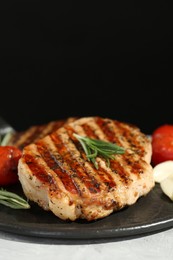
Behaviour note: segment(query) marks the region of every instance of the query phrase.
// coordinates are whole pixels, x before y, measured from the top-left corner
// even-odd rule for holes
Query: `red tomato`
[[[4,186],[13,184],[18,182],[17,168],[18,164],[18,160],[20,159],[22,151],[17,148],[13,146],[0,146],[0,186]]]
[[[162,162],[169,160],[173,160],[173,125],[169,124],[165,124],[163,125],[162,125],[156,129],[155,130],[152,135],[152,161],[153,165],[156,165]]]

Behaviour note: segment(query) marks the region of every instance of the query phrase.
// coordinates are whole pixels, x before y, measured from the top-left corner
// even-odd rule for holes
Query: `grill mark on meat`
[[[119,132],[117,132],[116,136],[115,133],[114,129],[111,128],[109,120],[103,120],[102,118],[98,117],[97,118],[96,116],[95,121],[98,126],[106,136],[108,141],[112,143],[116,143],[117,145],[121,145],[120,139],[121,133]]]
[[[111,174],[100,166],[99,165],[99,170],[98,168],[97,172],[99,178],[99,182],[104,183],[108,189],[108,190],[116,186],[116,184]],[[75,133],[74,129],[72,127],[68,126],[69,127],[64,127],[66,130],[68,134],[73,141],[73,142],[80,153],[83,159],[86,160],[86,155],[83,151],[83,149],[80,144],[73,135],[73,133]],[[83,124],[82,126],[85,132],[88,137],[98,139],[98,136],[96,135],[94,130],[88,125],[87,124]],[[92,165],[91,167],[93,173],[94,172],[96,176],[96,171],[94,167]]]
[[[143,157],[145,153],[144,147],[145,143],[142,143],[141,145],[141,140],[138,140],[136,133],[134,133],[137,129],[134,125],[133,127],[133,131],[129,131],[128,124],[124,125],[122,122],[114,121],[114,124],[116,128],[118,127],[121,137],[122,135],[122,140],[125,139],[129,144],[129,146],[131,150],[131,152],[127,151],[124,155],[124,160],[125,166],[130,167],[131,167],[132,172],[140,177],[140,173],[141,175],[144,171],[144,165],[143,168],[140,162],[139,163],[139,158]],[[145,140],[145,138],[143,134],[141,132],[140,135],[143,135],[143,140]]]
[[[38,156],[34,156],[30,154],[24,154],[23,156],[25,161],[32,173],[34,175],[42,182],[45,184],[45,183],[50,184],[54,183],[53,178],[52,176],[48,174],[44,166],[40,166],[42,165],[38,164],[37,159]]]
[[[87,136],[91,138],[98,139],[98,137],[93,129],[88,125],[87,124],[83,124],[82,126]]]
[[[129,129],[120,122],[116,121],[111,121],[109,123],[109,120],[106,121],[101,118],[97,117],[96,120],[100,127],[106,135],[109,141],[116,144],[121,145],[120,139],[124,140],[124,139],[130,143],[130,147],[133,151],[133,147],[139,151],[143,150],[143,146],[141,146],[140,142],[136,140],[138,138],[134,138],[135,135],[135,134],[130,131],[129,130]],[[142,171],[144,170],[140,163],[138,159],[141,154],[135,152],[137,157],[136,160],[131,152],[129,155],[128,149],[123,155],[123,166],[119,165],[121,161],[120,156],[118,161],[114,160],[110,160],[112,170],[119,173],[122,179],[123,178],[126,183],[130,180],[128,175],[127,168],[125,171],[126,166],[131,167],[129,168],[133,169],[133,174],[139,175],[144,172]],[[111,122],[114,122],[115,129],[111,127]],[[132,141],[134,144],[134,140],[135,139],[135,144],[132,148]]]
[[[102,181],[107,187],[109,191],[111,188],[115,188],[116,186],[116,184],[113,178],[109,172],[104,169],[100,166],[99,165],[99,169],[97,171],[98,174],[100,179],[101,179],[101,183]]]
[[[43,159],[45,161],[49,168],[55,172],[62,182],[65,188],[70,192],[74,194],[80,193],[76,184],[74,184],[74,179],[73,181],[70,175],[69,175],[67,171],[66,171],[60,167],[55,155],[56,154],[51,153],[51,150],[45,145],[43,141],[37,141],[37,144],[36,142],[38,152],[39,152]]]
[[[137,138],[136,133],[137,128],[135,127],[133,127],[133,131],[129,131],[129,127],[128,129],[127,124],[125,126],[124,124],[120,122],[114,121],[115,128],[119,130],[120,133],[123,138],[124,139],[129,143],[129,147],[137,154],[141,156],[144,156],[144,143],[141,144],[141,140]],[[139,135],[143,135],[142,133]],[[144,136],[143,137],[145,140]],[[130,128],[130,125],[129,126]]]
[[[125,159],[126,164],[129,168],[130,166],[132,170],[133,168],[133,174],[138,175],[139,178],[141,173],[142,174],[144,171],[144,167],[142,167],[140,162],[138,161],[140,160],[134,160],[133,161],[132,156],[128,159],[126,156]]]
[[[65,146],[62,141],[56,133],[57,132],[55,132],[50,135],[50,136],[53,142],[57,149],[58,153],[62,156],[63,160],[67,162],[71,169],[75,169],[75,173],[76,175],[81,181],[91,193],[96,193],[100,191],[99,187],[100,185],[93,176],[89,175],[84,166],[85,165],[79,164],[79,163],[74,157],[73,159],[70,153]]]
[[[76,147],[76,148],[80,153],[82,157],[86,160],[87,160],[86,154],[85,154],[81,145],[74,136],[73,134],[75,133],[74,129],[70,126],[68,125],[63,127],[66,129],[66,130],[70,139],[71,139]]]
[[[110,166],[111,170],[115,173],[113,174],[118,174],[123,182],[126,184],[130,183],[128,182],[131,181],[130,176],[130,174],[126,171],[128,170],[123,167],[125,166],[123,166],[118,162],[120,161],[114,160],[110,160]]]

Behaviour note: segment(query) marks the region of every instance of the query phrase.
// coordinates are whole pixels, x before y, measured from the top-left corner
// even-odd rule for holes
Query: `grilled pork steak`
[[[23,148],[23,154],[18,165],[18,175],[25,194],[29,199],[35,202],[45,210],[50,210],[58,217],[64,220],[68,219],[73,221],[79,218],[90,221],[105,217],[109,215],[113,212],[135,203],[139,197],[147,195],[154,186],[153,170],[150,164],[151,158],[151,144],[149,138],[143,133],[136,126],[107,118],[95,117],[85,117],[65,125],[47,136]],[[84,151],[79,141],[75,138],[74,133],[92,138],[112,142],[126,149],[124,154],[116,154],[114,159],[111,159],[109,167],[103,157],[97,157],[98,169],[96,169],[93,163],[88,160]]]

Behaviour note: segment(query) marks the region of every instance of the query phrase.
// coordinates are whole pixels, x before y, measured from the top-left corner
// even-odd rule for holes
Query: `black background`
[[[172,61],[173,55],[173,19],[171,1],[160,1],[147,3],[139,1],[112,1],[112,4],[105,2],[89,3],[81,1],[77,3],[73,1],[54,1],[20,1],[14,0],[1,3],[0,16],[0,66],[0,115],[18,130],[24,129],[32,124],[38,124],[45,123],[51,120],[64,118],[70,116],[89,116],[98,115],[112,118],[136,124],[146,133],[150,133],[158,126],[164,123],[173,123],[173,93],[171,95],[173,71]]]

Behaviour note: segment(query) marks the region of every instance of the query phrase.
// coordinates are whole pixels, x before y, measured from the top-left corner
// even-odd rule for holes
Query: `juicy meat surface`
[[[61,127],[65,124],[71,122],[75,120],[77,118],[72,117],[68,117],[70,118],[60,120],[52,121],[46,124],[38,125],[34,125],[23,131],[19,132],[14,132],[11,137],[9,141],[8,140],[8,145],[16,146],[17,147],[22,150],[25,146],[38,140],[42,138]]]
[[[45,210],[50,210],[60,219],[73,221],[79,218],[88,220],[89,221],[99,219],[108,216],[113,212],[135,203],[139,197],[147,195],[154,186],[153,169],[150,163],[152,151],[150,139],[135,126],[130,124],[107,118],[95,117],[83,117],[61,127],[57,130],[43,138],[23,148],[23,154],[18,165],[18,175],[25,194],[30,200],[36,203]],[[98,169],[95,168],[92,162],[88,161],[81,145],[78,140],[74,137],[73,133],[114,143],[125,148],[125,154],[116,154],[114,159],[110,159],[110,165],[108,166],[105,160],[101,157],[97,157]]]

